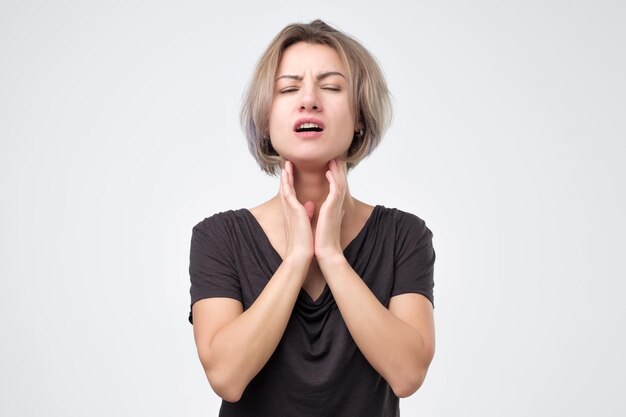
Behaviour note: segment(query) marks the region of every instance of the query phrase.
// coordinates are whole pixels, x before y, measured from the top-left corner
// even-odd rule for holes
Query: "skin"
[[[417,294],[403,294],[392,298],[388,308],[382,305],[348,263],[342,251],[362,228],[374,208],[351,196],[348,186],[345,158],[355,130],[359,128],[351,111],[345,76],[330,73],[347,74],[345,66],[336,52],[328,46],[298,43],[285,50],[276,75],[277,80],[269,117],[272,145],[284,160],[278,195],[251,210],[283,261],[260,295],[248,310],[244,311],[240,301],[228,298],[212,298],[200,300],[193,305],[194,333],[198,353],[210,384],[216,393],[226,401],[237,402],[248,384],[263,367],[280,341],[301,287],[315,300],[328,284],[351,335],[367,360],[390,385],[395,394],[400,397],[410,396],[421,386],[434,355],[435,341],[432,305],[424,296]],[[294,133],[294,123],[304,117],[313,117],[323,121],[325,128],[322,135],[314,139],[303,139]]]

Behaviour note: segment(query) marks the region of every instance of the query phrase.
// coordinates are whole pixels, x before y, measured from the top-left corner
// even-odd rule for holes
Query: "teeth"
[[[298,129],[305,129],[316,128],[320,128],[320,126],[318,124],[314,123],[306,122],[308,123],[303,123],[298,126]]]

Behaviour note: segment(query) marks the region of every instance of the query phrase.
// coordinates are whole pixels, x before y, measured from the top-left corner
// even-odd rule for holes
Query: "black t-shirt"
[[[399,415],[399,400],[388,384],[370,365],[357,347],[344,322],[328,285],[315,302],[305,290],[301,290],[282,339],[267,363],[249,384],[237,403],[223,401],[219,416],[258,417],[267,416],[296,417],[341,416],[378,417]],[[197,224],[193,230],[190,255],[191,305],[201,299],[212,297],[229,297],[240,301],[245,309],[249,308],[259,295],[282,261],[254,216],[246,209],[217,213]],[[435,254],[432,244],[432,234],[423,221],[416,216],[399,210],[376,206],[363,228],[343,252],[349,263],[383,305],[388,307],[391,297],[405,293],[420,293],[433,302],[433,277]]]

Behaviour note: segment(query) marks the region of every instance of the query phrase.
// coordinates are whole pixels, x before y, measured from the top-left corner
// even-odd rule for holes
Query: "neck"
[[[294,164],[294,187],[298,201],[302,204],[311,201],[315,206],[315,211],[312,220],[312,224],[316,224],[320,208],[328,196],[330,186],[328,180],[325,175],[327,168],[314,170],[310,170],[297,167]],[[355,206],[356,200],[351,196],[348,186],[344,198],[343,207],[346,216],[349,216]]]

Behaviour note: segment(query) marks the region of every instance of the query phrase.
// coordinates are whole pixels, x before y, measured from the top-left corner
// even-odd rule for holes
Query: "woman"
[[[274,39],[259,62],[244,103],[242,118],[251,150],[263,170],[274,175],[280,169],[279,194],[257,207],[217,213],[193,227],[190,262],[192,312],[191,317],[198,354],[212,388],[223,400],[219,416],[399,416],[399,397],[409,396],[421,386],[434,353],[434,332],[432,299],[434,254],[431,232],[419,217],[394,209],[368,205],[350,195],[346,173],[377,146],[390,118],[389,94],[382,74],[374,59],[358,42],[318,20],[311,23],[288,25]]]

